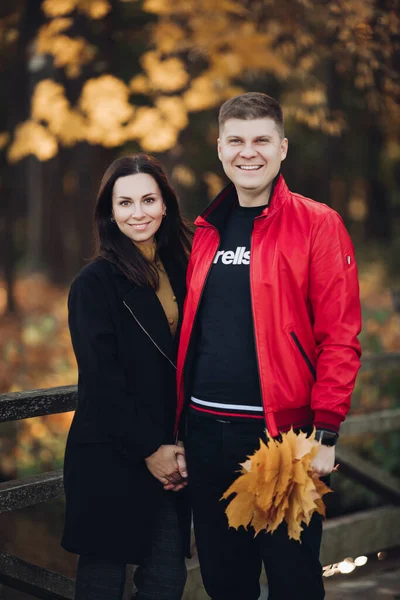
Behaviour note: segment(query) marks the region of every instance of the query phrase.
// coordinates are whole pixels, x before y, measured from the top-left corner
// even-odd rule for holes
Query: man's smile
[[[236,165],[239,169],[243,170],[252,171],[261,169],[264,165]]]

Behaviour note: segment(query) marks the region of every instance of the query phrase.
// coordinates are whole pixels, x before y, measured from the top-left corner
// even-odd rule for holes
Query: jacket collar
[[[200,215],[195,221],[195,225],[200,226],[206,226],[211,225],[221,230],[228,219],[231,213],[238,204],[238,196],[234,184],[231,182],[225,187]],[[289,195],[289,190],[280,171],[273,181],[273,185],[268,207],[261,213],[261,217],[268,215],[268,219],[277,213],[283,206]]]
[[[162,257],[164,267],[167,272],[175,297],[176,295],[179,311],[179,321],[177,331],[173,338],[162,306],[154,290],[149,286],[143,287],[130,283],[116,265],[110,264],[116,277],[118,292],[123,304],[121,310],[128,310],[141,328],[162,354],[175,366],[177,345],[182,317],[185,292],[185,277],[182,269],[170,259]]]

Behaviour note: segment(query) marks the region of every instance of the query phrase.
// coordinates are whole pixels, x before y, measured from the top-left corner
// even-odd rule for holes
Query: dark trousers
[[[147,552],[134,574],[134,581],[137,591],[136,600],[181,600],[186,580],[186,571],[183,546],[174,499],[173,492],[165,492],[164,503],[155,517],[158,521],[154,524],[151,543]],[[75,595],[75,600],[122,600],[125,582],[126,564],[103,559],[97,557],[80,555],[78,562]]]
[[[259,438],[264,436],[264,424],[258,421],[242,423],[222,422],[192,413],[189,414],[186,447],[189,476],[189,485],[193,509],[194,527],[201,572],[205,589],[212,600],[257,600],[260,594],[259,578],[263,562],[267,575],[270,600],[322,600],[324,596],[321,565],[319,559],[322,525],[320,515],[314,515],[309,526],[302,533],[302,543],[289,539],[286,525],[282,524],[273,534],[263,532],[255,537],[251,528],[247,531],[242,527],[237,530],[229,528],[225,511],[227,501],[219,501],[222,495],[238,475],[239,465],[259,447]]]

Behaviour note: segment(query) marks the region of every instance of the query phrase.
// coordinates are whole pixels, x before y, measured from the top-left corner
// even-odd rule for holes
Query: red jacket
[[[340,217],[336,212],[325,205],[291,192],[280,174],[269,205],[255,220],[251,241],[250,282],[255,339],[262,398],[268,432],[275,437],[281,431],[312,424],[317,428],[338,431],[350,407],[350,400],[360,362],[361,349],[357,337],[361,327],[361,317],[357,271],[352,243]],[[231,183],[219,195],[195,222],[197,226],[187,274],[187,294],[178,355],[177,372],[178,395],[177,426],[190,389],[186,389],[186,377],[193,350],[190,344],[201,296],[220,241],[218,222],[223,223],[237,202],[237,196]]]

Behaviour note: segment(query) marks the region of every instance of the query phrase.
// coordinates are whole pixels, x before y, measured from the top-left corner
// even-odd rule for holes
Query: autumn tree
[[[399,38],[398,0],[338,0],[334,2],[303,0],[71,0],[47,0],[25,3],[20,0],[12,14],[27,8],[31,4],[40,9],[42,22],[37,21],[33,38],[25,39],[32,64],[41,65],[29,79],[33,92],[22,96],[31,106],[0,135],[6,165],[16,165],[35,155],[37,181],[58,182],[58,187],[42,192],[48,198],[58,198],[59,211],[47,202],[46,222],[55,226],[42,254],[49,263],[52,250],[59,255],[50,271],[53,278],[58,272],[60,280],[67,279],[90,249],[90,215],[99,175],[107,160],[121,150],[143,150],[161,154],[184,196],[199,196],[200,187],[212,191],[221,184],[212,153],[204,150],[216,139],[215,112],[221,102],[239,92],[258,88],[280,98],[286,116],[288,133],[301,150],[289,168],[304,182],[303,190],[360,219],[369,210],[370,235],[380,235],[389,228],[390,209],[381,210],[389,201],[382,175],[382,155],[398,156],[396,141],[400,123],[398,101],[399,82],[396,67]],[[364,176],[367,169],[371,187],[349,208],[348,204],[357,176]],[[375,218],[377,212],[386,217],[380,222]],[[63,227],[55,224],[60,214]],[[9,35],[9,22],[2,29]],[[309,161],[305,170],[304,155]],[[364,156],[364,145],[370,154]]]

